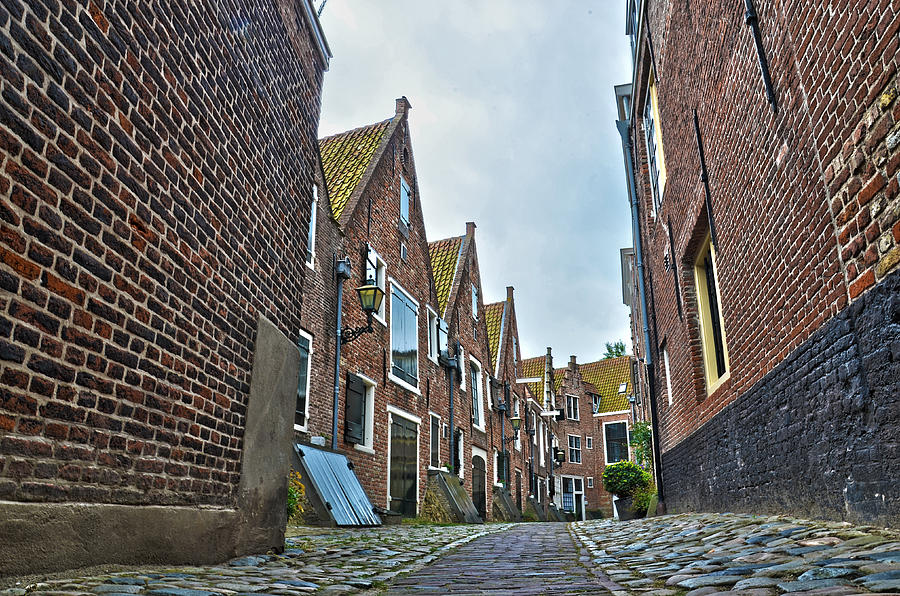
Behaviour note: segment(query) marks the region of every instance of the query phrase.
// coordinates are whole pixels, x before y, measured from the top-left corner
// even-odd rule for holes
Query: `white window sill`
[[[435,357],[429,354],[427,358],[435,364],[439,364],[438,359]]]
[[[432,470],[437,471],[446,472],[450,473],[448,469],[444,467],[436,467],[429,465],[427,470]]]
[[[311,261],[306,261],[306,266],[313,271],[315,271],[315,260]]]
[[[373,314],[373,320],[374,320],[379,323],[384,327],[386,328],[387,326],[386,319],[381,316],[377,314]]]
[[[293,430],[301,432],[307,432],[308,428],[308,426],[302,426],[294,424],[293,426]]]
[[[410,391],[416,395],[421,397],[421,393],[418,388],[395,376],[391,373],[388,374],[388,379],[393,382]]]
[[[473,428],[483,433],[486,433],[486,425],[482,425],[480,426],[476,424],[473,424]]]
[[[373,448],[368,446],[356,444],[354,444],[354,449],[368,454],[375,455],[376,453]]]

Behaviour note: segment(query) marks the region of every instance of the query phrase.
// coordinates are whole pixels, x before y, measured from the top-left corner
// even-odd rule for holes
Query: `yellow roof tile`
[[[463,237],[456,237],[428,243],[433,275],[435,283],[439,308],[442,316],[446,310],[450,293],[456,273],[460,253],[462,246]]]
[[[496,370],[498,354],[500,346],[502,326],[505,302],[499,302],[484,305],[484,313],[487,330],[488,339],[491,363],[492,370]]]
[[[627,396],[632,393],[631,372],[631,356],[624,356],[579,365],[583,381],[590,383],[596,388],[597,393],[602,397],[598,413],[611,412],[626,410],[630,407]],[[622,383],[626,384],[625,393],[620,393],[619,388]]]
[[[377,123],[327,137],[319,140],[319,146],[325,180],[334,219],[339,220],[349,199],[357,187],[374,156],[393,118]]]

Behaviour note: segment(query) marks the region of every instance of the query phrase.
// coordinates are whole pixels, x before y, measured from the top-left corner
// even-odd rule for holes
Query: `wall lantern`
[[[365,333],[370,333],[374,331],[372,324],[373,313],[379,310],[384,297],[384,291],[370,277],[364,285],[356,288],[362,310],[367,314],[367,325],[356,328],[345,327],[341,331],[341,344],[349,343]]]

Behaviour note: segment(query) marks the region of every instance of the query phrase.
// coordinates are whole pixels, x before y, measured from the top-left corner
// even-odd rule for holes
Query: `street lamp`
[[[374,311],[379,310],[384,297],[384,291],[377,285],[375,281],[369,278],[365,285],[356,288],[362,310],[367,314],[367,324],[356,328],[344,327],[341,331],[341,343],[345,344],[349,343],[364,334],[373,332],[372,320]]]

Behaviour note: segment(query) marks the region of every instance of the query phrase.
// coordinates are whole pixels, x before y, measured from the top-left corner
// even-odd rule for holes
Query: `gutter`
[[[641,309],[645,352],[644,358],[647,371],[651,417],[653,452],[654,456],[654,471],[657,481],[657,492],[660,506],[665,510],[664,497],[664,487],[661,462],[661,453],[659,443],[659,427],[656,402],[655,381],[649,328],[647,303],[639,219],[639,207],[636,196],[636,188],[632,158],[632,146],[630,134],[631,120],[617,120],[616,125],[622,140],[622,144],[629,194],[629,201],[631,208],[632,222]]]

